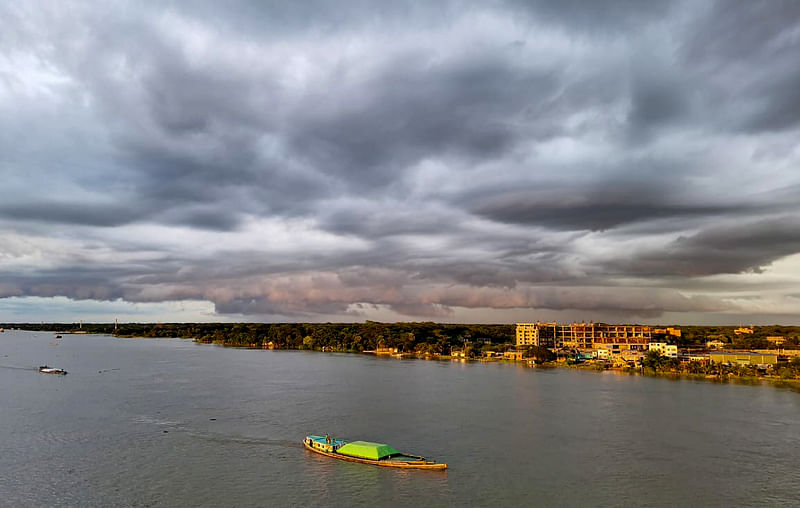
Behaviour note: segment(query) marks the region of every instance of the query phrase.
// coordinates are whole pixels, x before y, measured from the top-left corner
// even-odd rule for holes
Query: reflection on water
[[[484,364],[383,359],[370,356],[220,348],[177,339],[141,340],[67,334],[52,348],[50,335],[13,331],[0,335],[0,444],[0,506],[528,506],[736,506],[795,505],[800,495],[796,423],[800,414],[798,393],[767,386],[745,386],[560,369],[537,369],[511,364]],[[450,464],[446,472],[396,470],[334,460],[304,450],[300,440],[311,433],[385,442],[402,451],[422,454]],[[70,371],[65,377],[40,375],[35,366],[47,363]]]

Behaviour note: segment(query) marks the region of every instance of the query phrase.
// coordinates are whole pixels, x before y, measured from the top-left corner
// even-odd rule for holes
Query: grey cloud
[[[4,279],[8,281],[8,294],[3,296],[28,296],[49,297],[62,296],[78,300],[90,299],[104,301],[108,301],[123,297],[124,292],[119,283],[119,274],[114,273],[113,278],[104,278],[95,273],[87,273],[77,269],[73,273],[65,274],[49,273],[45,272],[34,277],[16,276],[12,274],[5,275]]]
[[[418,303],[397,303],[389,305],[390,309],[402,315],[409,316],[431,318],[440,318],[450,316],[454,314],[454,312],[452,308],[440,304]]]
[[[295,36],[322,29],[330,32],[362,29],[378,23],[387,24],[403,23],[417,25],[429,23],[433,20],[437,23],[455,16],[476,3],[468,1],[449,1],[432,3],[418,0],[399,0],[391,2],[376,2],[365,0],[310,0],[302,2],[264,2],[257,0],[234,0],[221,4],[213,0],[193,2],[170,0],[169,6],[184,16],[204,22],[209,19],[215,19],[224,30],[243,32],[255,38],[266,39]]]
[[[687,88],[691,85],[686,82],[686,76],[679,77],[680,73],[678,69],[666,69],[655,71],[649,68],[645,68],[636,72],[632,83],[631,100],[631,105],[628,115],[629,126],[633,139],[648,135],[650,129],[668,125],[677,121],[687,114],[689,106],[689,100]]]
[[[316,167],[325,167],[327,172],[343,178],[356,189],[366,187],[383,187],[398,177],[398,172],[426,157],[463,157],[469,160],[502,156],[520,137],[512,126],[526,110],[534,108],[555,92],[556,82],[549,71],[518,68],[492,54],[437,63],[431,54],[408,54],[404,59],[388,62],[380,73],[363,82],[342,89],[332,82],[345,102],[323,101],[294,117],[291,128],[291,143],[295,151]]]
[[[221,314],[264,315],[276,315],[291,316],[295,318],[312,318],[316,315],[337,314],[341,315],[346,313],[349,304],[344,302],[333,302],[308,304],[299,302],[274,302],[264,298],[250,298],[252,299],[215,302],[215,311]]]
[[[463,217],[457,211],[450,209],[427,209],[423,207],[415,210],[408,209],[402,201],[385,203],[375,202],[367,204],[354,202],[345,208],[340,207],[334,208],[331,204],[331,211],[321,217],[320,225],[328,231],[346,234],[354,234],[364,238],[377,239],[400,235],[434,235],[442,233],[443,224],[449,224],[448,232],[453,233],[464,230],[458,223]]]
[[[239,211],[222,205],[214,208],[208,206],[202,207],[191,207],[183,209],[179,209],[168,212],[162,216],[161,221],[168,224],[175,224],[207,230],[226,231],[236,230],[240,225],[242,221]]]
[[[681,236],[662,249],[638,253],[608,263],[607,268],[611,268],[620,273],[643,276],[684,276],[693,277],[728,273],[759,272],[776,260],[800,252],[800,222],[796,216],[792,216],[709,228],[690,236]]]
[[[756,89],[751,92],[752,101],[755,105],[755,110],[743,123],[743,129],[753,132],[773,131],[796,128],[800,125],[800,63],[788,72],[780,72],[761,82]],[[800,53],[800,43],[795,50]]]
[[[332,2],[236,2],[129,4],[125,11],[99,4],[40,9],[2,5],[0,15],[15,22],[0,34],[0,52],[27,55],[0,83],[0,170],[10,195],[0,205],[0,231],[21,237],[9,262],[0,256],[0,297],[33,295],[133,302],[202,300],[215,303],[216,312],[255,316],[367,316],[378,307],[405,315],[450,319],[458,309],[545,309],[653,317],[665,312],[745,312],[718,298],[688,298],[672,287],[690,288],[692,294],[733,292],[703,282],[703,275],[757,270],[800,249],[795,221],[797,153],[790,132],[798,126],[797,7],[784,1],[766,4],[614,1],[590,2]],[[75,238],[91,238],[57,259],[27,259],[19,250],[36,249],[36,240]],[[299,222],[297,248],[276,244],[264,222],[292,228]],[[633,250],[643,237],[681,237],[660,249]],[[175,231],[176,239],[156,238],[157,231]]]
[[[570,31],[593,34],[613,33],[640,28],[644,25],[661,21],[669,12],[676,2],[672,1],[665,1],[654,4],[647,4],[634,0],[601,0],[589,2],[578,0],[570,0],[555,2],[544,0],[507,0],[507,4],[517,7],[524,12],[528,12],[546,22],[556,23],[565,27]]]
[[[105,203],[97,204],[56,201],[44,197],[42,200],[34,203],[16,204],[0,204],[0,218],[21,221],[38,221],[56,224],[73,224],[106,227],[117,226],[133,222],[143,217],[145,212],[128,206]]]
[[[701,78],[693,83],[709,105],[708,112],[718,123],[717,128],[739,130],[752,133],[796,128],[800,122],[800,98],[797,91],[800,86],[800,65],[797,59],[800,43],[794,34],[800,27],[800,6],[796,1],[773,1],[731,2],[718,1],[691,24],[680,53],[689,76]]]
[[[476,214],[501,222],[538,225],[554,229],[575,230],[607,230],[621,225],[658,219],[686,217],[705,217],[739,212],[742,208],[730,204],[696,203],[677,196],[670,196],[672,190],[660,188],[657,180],[648,185],[620,181],[598,187],[588,186],[583,188],[579,185],[547,187],[525,191],[508,191],[480,199],[474,209]]]
[[[4,283],[0,283],[0,298],[4,298],[24,295],[23,289],[18,286],[14,284]]]
[[[760,0],[731,2],[722,0],[716,0],[710,9],[703,9],[700,16],[696,16],[691,23],[692,27],[685,41],[684,50],[686,56],[695,60],[713,65],[714,62],[745,61],[752,59],[760,59],[791,51],[791,37],[787,37],[798,25],[800,18],[800,5],[792,0]]]

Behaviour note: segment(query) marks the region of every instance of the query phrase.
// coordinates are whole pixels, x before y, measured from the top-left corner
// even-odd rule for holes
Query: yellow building
[[[675,337],[681,337],[682,331],[678,328],[668,327],[666,328],[657,328],[652,330],[653,335],[654,334],[669,335]]]
[[[711,361],[718,363],[738,365],[773,365],[777,364],[777,353],[736,352],[729,352],[727,353],[710,353],[709,356]]]
[[[743,334],[754,334],[754,330],[751,326],[750,328],[744,327],[740,327],[736,329],[735,328],[734,333],[738,335]]]
[[[516,346],[533,346],[554,347],[553,341],[554,337],[554,331],[557,326],[556,323],[544,323],[539,322],[535,323],[516,323]]]

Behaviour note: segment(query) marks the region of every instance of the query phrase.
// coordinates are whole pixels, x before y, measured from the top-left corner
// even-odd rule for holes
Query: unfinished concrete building
[[[555,323],[516,323],[516,346],[540,346],[550,348],[604,349],[621,350],[645,350],[652,337],[652,327],[642,325],[616,325],[601,323],[577,323],[562,325]]]

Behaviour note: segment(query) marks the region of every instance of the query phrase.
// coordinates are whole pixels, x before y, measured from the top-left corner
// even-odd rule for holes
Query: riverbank
[[[729,368],[718,366],[714,366],[715,373],[698,372],[655,371],[638,368],[615,368],[603,363],[585,363],[569,365],[564,362],[537,362],[530,358],[515,360],[499,356],[475,358],[469,358],[459,355],[447,355],[435,353],[399,353],[385,354],[373,352],[380,357],[398,359],[418,359],[425,360],[512,364],[532,368],[570,368],[603,372],[608,371],[632,375],[641,375],[671,379],[706,381],[717,383],[758,384],[767,383],[774,386],[800,391],[800,377],[790,369],[781,366],[784,375],[752,375],[753,369],[738,367]],[[145,339],[150,338],[173,338],[190,339],[199,344],[209,344],[240,349],[272,349],[364,354],[364,351],[326,346],[320,348],[310,347],[304,344],[307,340],[299,341],[299,347],[289,347],[285,344],[270,342],[247,342],[241,341],[235,343],[208,335],[195,336],[181,335],[153,335],[145,336],[129,333],[118,333],[112,335],[117,338]],[[54,333],[54,330],[37,329],[38,332]],[[746,372],[745,373],[725,372],[732,369]],[[109,334],[104,331],[99,334]]]
[[[587,371],[604,372],[610,372],[622,375],[640,376],[661,378],[678,381],[683,380],[701,381],[715,383],[731,383],[745,385],[759,385],[768,384],[776,387],[785,388],[800,392],[800,378],[784,378],[768,375],[758,376],[727,374],[705,374],[682,372],[667,372],[637,369],[602,368],[598,364],[584,365],[567,365],[554,362],[550,365],[554,368],[561,367]]]
[[[296,349],[324,353],[369,354],[388,359],[409,359],[472,363],[497,363],[523,366],[528,368],[547,369],[563,368],[599,372],[611,372],[621,374],[655,377],[676,380],[690,380],[717,383],[731,383],[749,385],[769,384],[776,387],[785,388],[800,392],[800,378],[785,378],[767,375],[760,376],[744,375],[738,375],[734,373],[716,374],[707,374],[684,372],[662,371],[655,371],[651,369],[633,368],[617,368],[600,363],[567,364],[566,362],[537,362],[532,359],[513,360],[500,357],[467,358],[460,356],[407,353],[377,354],[373,351],[343,351]],[[274,349],[267,347],[258,347],[254,345],[244,347],[212,342],[194,341],[198,343],[245,349]]]

